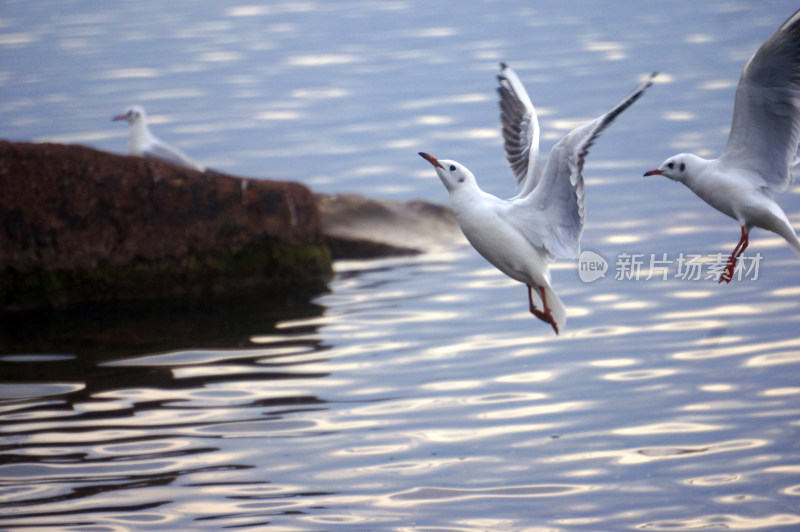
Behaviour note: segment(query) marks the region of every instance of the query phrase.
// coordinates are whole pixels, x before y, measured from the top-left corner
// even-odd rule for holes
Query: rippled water
[[[780,238],[755,230],[747,256],[762,255],[757,272],[723,287],[704,277],[681,276],[680,255],[728,253],[738,238],[736,223],[710,210],[680,185],[639,177],[678,149],[713,154],[724,143],[736,79],[745,59],[795,8],[792,2],[614,3],[593,10],[574,2],[302,2],[230,6],[214,2],[160,5],[141,0],[107,11],[105,3],[5,2],[0,17],[0,137],[72,141],[122,152],[126,133],[109,119],[128,103],[141,102],[154,114],[154,130],[211,166],[238,173],[300,180],[319,190],[446,202],[446,192],[416,150],[457,159],[471,167],[486,190],[510,196],[511,179],[501,154],[493,75],[501,58],[517,67],[542,113],[547,148],[570,125],[604,111],[635,85],[641,73],[661,69],[664,78],[597,142],[586,166],[589,215],[583,245],[610,262],[605,278],[581,283],[574,262],[557,262],[553,283],[570,311],[567,329],[559,338],[528,313],[524,287],[501,276],[465,245],[446,246],[415,258],[340,263],[327,291],[308,300],[231,302],[193,307],[146,305],[5,316],[0,329],[0,528],[80,530],[294,529],[537,530],[791,530],[800,528],[800,280],[797,259]],[[800,200],[797,186],[780,201],[797,226]],[[626,279],[625,255],[643,260],[642,275]],[[651,259],[666,259],[667,271],[649,269]]]

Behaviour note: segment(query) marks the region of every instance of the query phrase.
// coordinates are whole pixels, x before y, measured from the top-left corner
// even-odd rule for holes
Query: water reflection
[[[8,510],[0,519],[6,526],[58,526],[67,514],[76,524],[115,527],[259,526],[266,523],[305,527],[401,527],[411,506],[421,521],[449,526],[483,522],[501,510],[512,527],[525,525],[531,510],[557,528],[632,526],[653,529],[714,523],[707,508],[757,505],[768,513],[741,511],[754,530],[797,518],[786,499],[796,498],[799,471],[791,468],[797,386],[782,368],[793,367],[794,338],[759,345],[750,329],[737,327],[739,335],[707,333],[715,326],[731,327],[725,319],[687,327],[660,324],[647,306],[618,304],[636,300],[637,284],[615,283],[614,293],[568,290],[567,296],[586,308],[633,313],[628,325],[591,325],[590,314],[576,318],[571,332],[557,339],[538,330],[519,308],[518,285],[491,282],[480,257],[457,253],[458,261],[443,260],[436,253],[420,257],[339,264],[329,292],[308,303],[241,305],[203,309],[89,312],[83,317],[57,313],[27,331],[19,325],[5,329],[5,347],[20,346],[0,358],[3,372],[18,379],[2,389],[0,479]],[[720,368],[717,359],[684,354],[746,347],[739,355],[770,374],[754,382],[747,366]],[[675,496],[674,484],[694,490],[731,490]],[[646,350],[631,338],[663,338]],[[659,298],[656,311],[687,298]],[[754,496],[781,477],[771,496]],[[778,366],[766,364],[771,354],[787,354]],[[560,268],[553,273],[562,282],[575,271]],[[562,512],[545,502],[557,496]],[[656,292],[673,290],[667,286],[649,286]],[[36,344],[34,331],[46,332]]]
[[[770,529],[774,527],[782,527],[800,524],[800,517],[789,514],[778,514],[755,518],[734,514],[708,515],[686,520],[672,520],[649,523],[637,528],[645,530],[703,530],[717,528],[728,530],[753,530]]]
[[[316,349],[317,341],[298,341],[285,333],[276,354],[254,349],[236,350],[254,330],[273,331],[277,316],[318,314],[320,307],[301,300],[274,302],[237,302],[235,307],[217,303],[204,309],[163,306],[100,308],[7,316],[0,337],[4,352],[47,352],[53,344],[75,353],[67,355],[8,354],[0,358],[4,384],[0,385],[3,444],[0,470],[6,507],[26,508],[36,501],[39,516],[62,514],[67,507],[78,514],[89,494],[159,485],[195,471],[239,467],[234,455],[198,442],[195,431],[215,433],[214,426],[227,426],[229,430],[216,430],[217,435],[252,433],[259,424],[272,423],[272,428],[254,431],[257,435],[280,431],[281,418],[293,412],[324,408],[324,402],[312,395],[259,393],[253,383],[292,378],[295,374],[284,371],[282,362],[268,363],[271,354],[282,360],[290,347],[296,353]],[[129,352],[196,343],[231,346],[227,350],[183,351],[129,358]],[[189,366],[216,367],[215,371],[180,376],[180,369]],[[297,372],[303,379],[323,377],[326,373]],[[196,465],[198,454],[205,455],[202,466]],[[233,359],[240,366],[225,366]],[[298,333],[308,338],[306,329]]]
[[[768,530],[797,527],[800,453],[798,449],[797,261],[782,241],[754,235],[753,246],[765,255],[760,279],[722,287],[708,280],[614,280],[613,270],[593,284],[581,284],[573,262],[556,262],[553,279],[569,310],[569,328],[556,338],[528,315],[523,287],[499,275],[469,248],[457,245],[415,258],[341,262],[327,293],[308,299],[174,307],[150,306],[7,316],[0,323],[0,526],[9,529],[103,530],[233,528],[334,529],[422,529],[685,530],[709,528]],[[502,157],[493,82],[499,60],[508,60],[521,72],[539,107],[545,146],[569,125],[595,114],[635,77],[658,68],[662,83],[594,146],[586,168],[589,211],[583,246],[611,259],[621,253],[726,253],[734,244],[730,223],[670,183],[642,181],[641,172],[676,150],[718,154],[729,126],[732,91],[746,56],[797,6],[787,0],[759,6],[725,2],[609,3],[595,9],[564,0],[538,2],[288,2],[263,6],[199,2],[192,11],[144,0],[98,11],[96,3],[6,3],[0,23],[1,85],[4,137],[80,142],[122,153],[125,132],[109,127],[107,116],[136,100],[151,109],[164,135],[216,168],[240,174],[300,180],[323,192],[352,191],[384,197],[446,201],[446,192],[414,154],[424,148],[470,164],[486,190],[507,198],[514,185]],[[799,212],[797,187],[781,201],[788,212]],[[679,19],[683,38],[664,35]]]
[[[540,485],[536,486],[513,486],[490,489],[477,489],[471,490],[465,489],[419,488],[396,494],[391,497],[389,502],[393,504],[408,506],[416,504],[427,504],[447,502],[452,500],[456,500],[461,502],[476,499],[507,498],[530,498],[568,496],[572,496],[592,489],[591,486],[571,485]]]

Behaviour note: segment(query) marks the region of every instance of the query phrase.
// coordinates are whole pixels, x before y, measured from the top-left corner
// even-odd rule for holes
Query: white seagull
[[[125,113],[113,117],[112,121],[126,121],[130,124],[129,147],[130,155],[156,158],[203,172],[204,167],[194,162],[180,150],[167,144],[151,134],[148,128],[146,114],[143,107],[135,105],[128,108]]]
[[[615,118],[637,100],[652,83],[653,74],[626,98],[605,114],[591,122],[573,130],[554,146],[543,170],[539,148],[540,131],[536,112],[522,83],[514,71],[503,63],[498,77],[502,125],[506,157],[516,178],[519,193],[506,201],[481,190],[471,172],[458,162],[438,159],[426,153],[419,154],[432,164],[449,193],[453,208],[462,231],[474,248],[492,264],[509,277],[527,285],[530,312],[553,327],[556,334],[565,326],[566,309],[552,287],[548,266],[556,257],[573,258],[577,256],[585,218],[585,194],[582,173],[585,158],[592,143]],[[534,302],[534,296],[542,307],[541,311]]]
[[[751,228],[758,227],[774,232],[783,237],[800,257],[800,243],[785,213],[774,199],[773,194],[787,190],[793,183],[791,168],[800,161],[800,11],[794,13],[757,51],[744,66],[736,93],[732,124],[727,143],[719,159],[707,160],[691,154],[679,154],[668,159],[657,169],[646,172],[645,176],[662,175],[685,185],[708,204],[739,222],[741,226],[741,237],[718,280],[729,283],[732,279],[737,259],[747,247]]]

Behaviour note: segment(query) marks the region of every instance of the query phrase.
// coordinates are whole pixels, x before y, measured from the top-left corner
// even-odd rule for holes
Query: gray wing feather
[[[721,164],[750,170],[759,175],[767,186],[778,192],[788,189],[794,180],[790,168],[800,161],[800,11],[797,11],[765,41],[744,67],[737,89],[731,131],[725,148],[720,159]]]
[[[500,97],[500,115],[506,158],[516,179],[518,190],[518,196],[523,196],[535,188],[541,175],[541,158],[539,150],[539,140],[540,132],[537,115],[525,88],[515,72],[504,63],[500,63],[501,72],[497,77],[500,86],[497,90]]]
[[[582,172],[588,151],[597,138],[619,115],[640,98],[643,93],[651,86],[657,73],[652,73],[640,86],[608,112],[593,121],[575,129],[559,141],[550,152],[540,183],[528,196],[509,203],[509,211],[507,219],[533,243],[542,242],[546,250],[557,257],[570,258],[578,255],[580,248],[580,239],[585,221],[585,190]]]

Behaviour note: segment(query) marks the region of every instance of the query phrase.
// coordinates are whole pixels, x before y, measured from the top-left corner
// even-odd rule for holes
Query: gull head
[[[145,112],[143,107],[135,105],[128,108],[123,114],[117,115],[113,117],[112,121],[119,121],[123,120],[127,122],[132,125],[141,120],[145,120]]]
[[[433,165],[437,174],[447,189],[451,192],[466,184],[474,184],[475,180],[474,176],[466,167],[455,161],[449,160],[439,160],[433,156],[426,153],[421,152],[418,154]]]
[[[687,175],[695,173],[701,160],[700,158],[690,154],[680,154],[675,156],[671,157],[664,161],[660,167],[644,173],[644,177],[656,175],[660,175],[679,182],[684,182]]]

